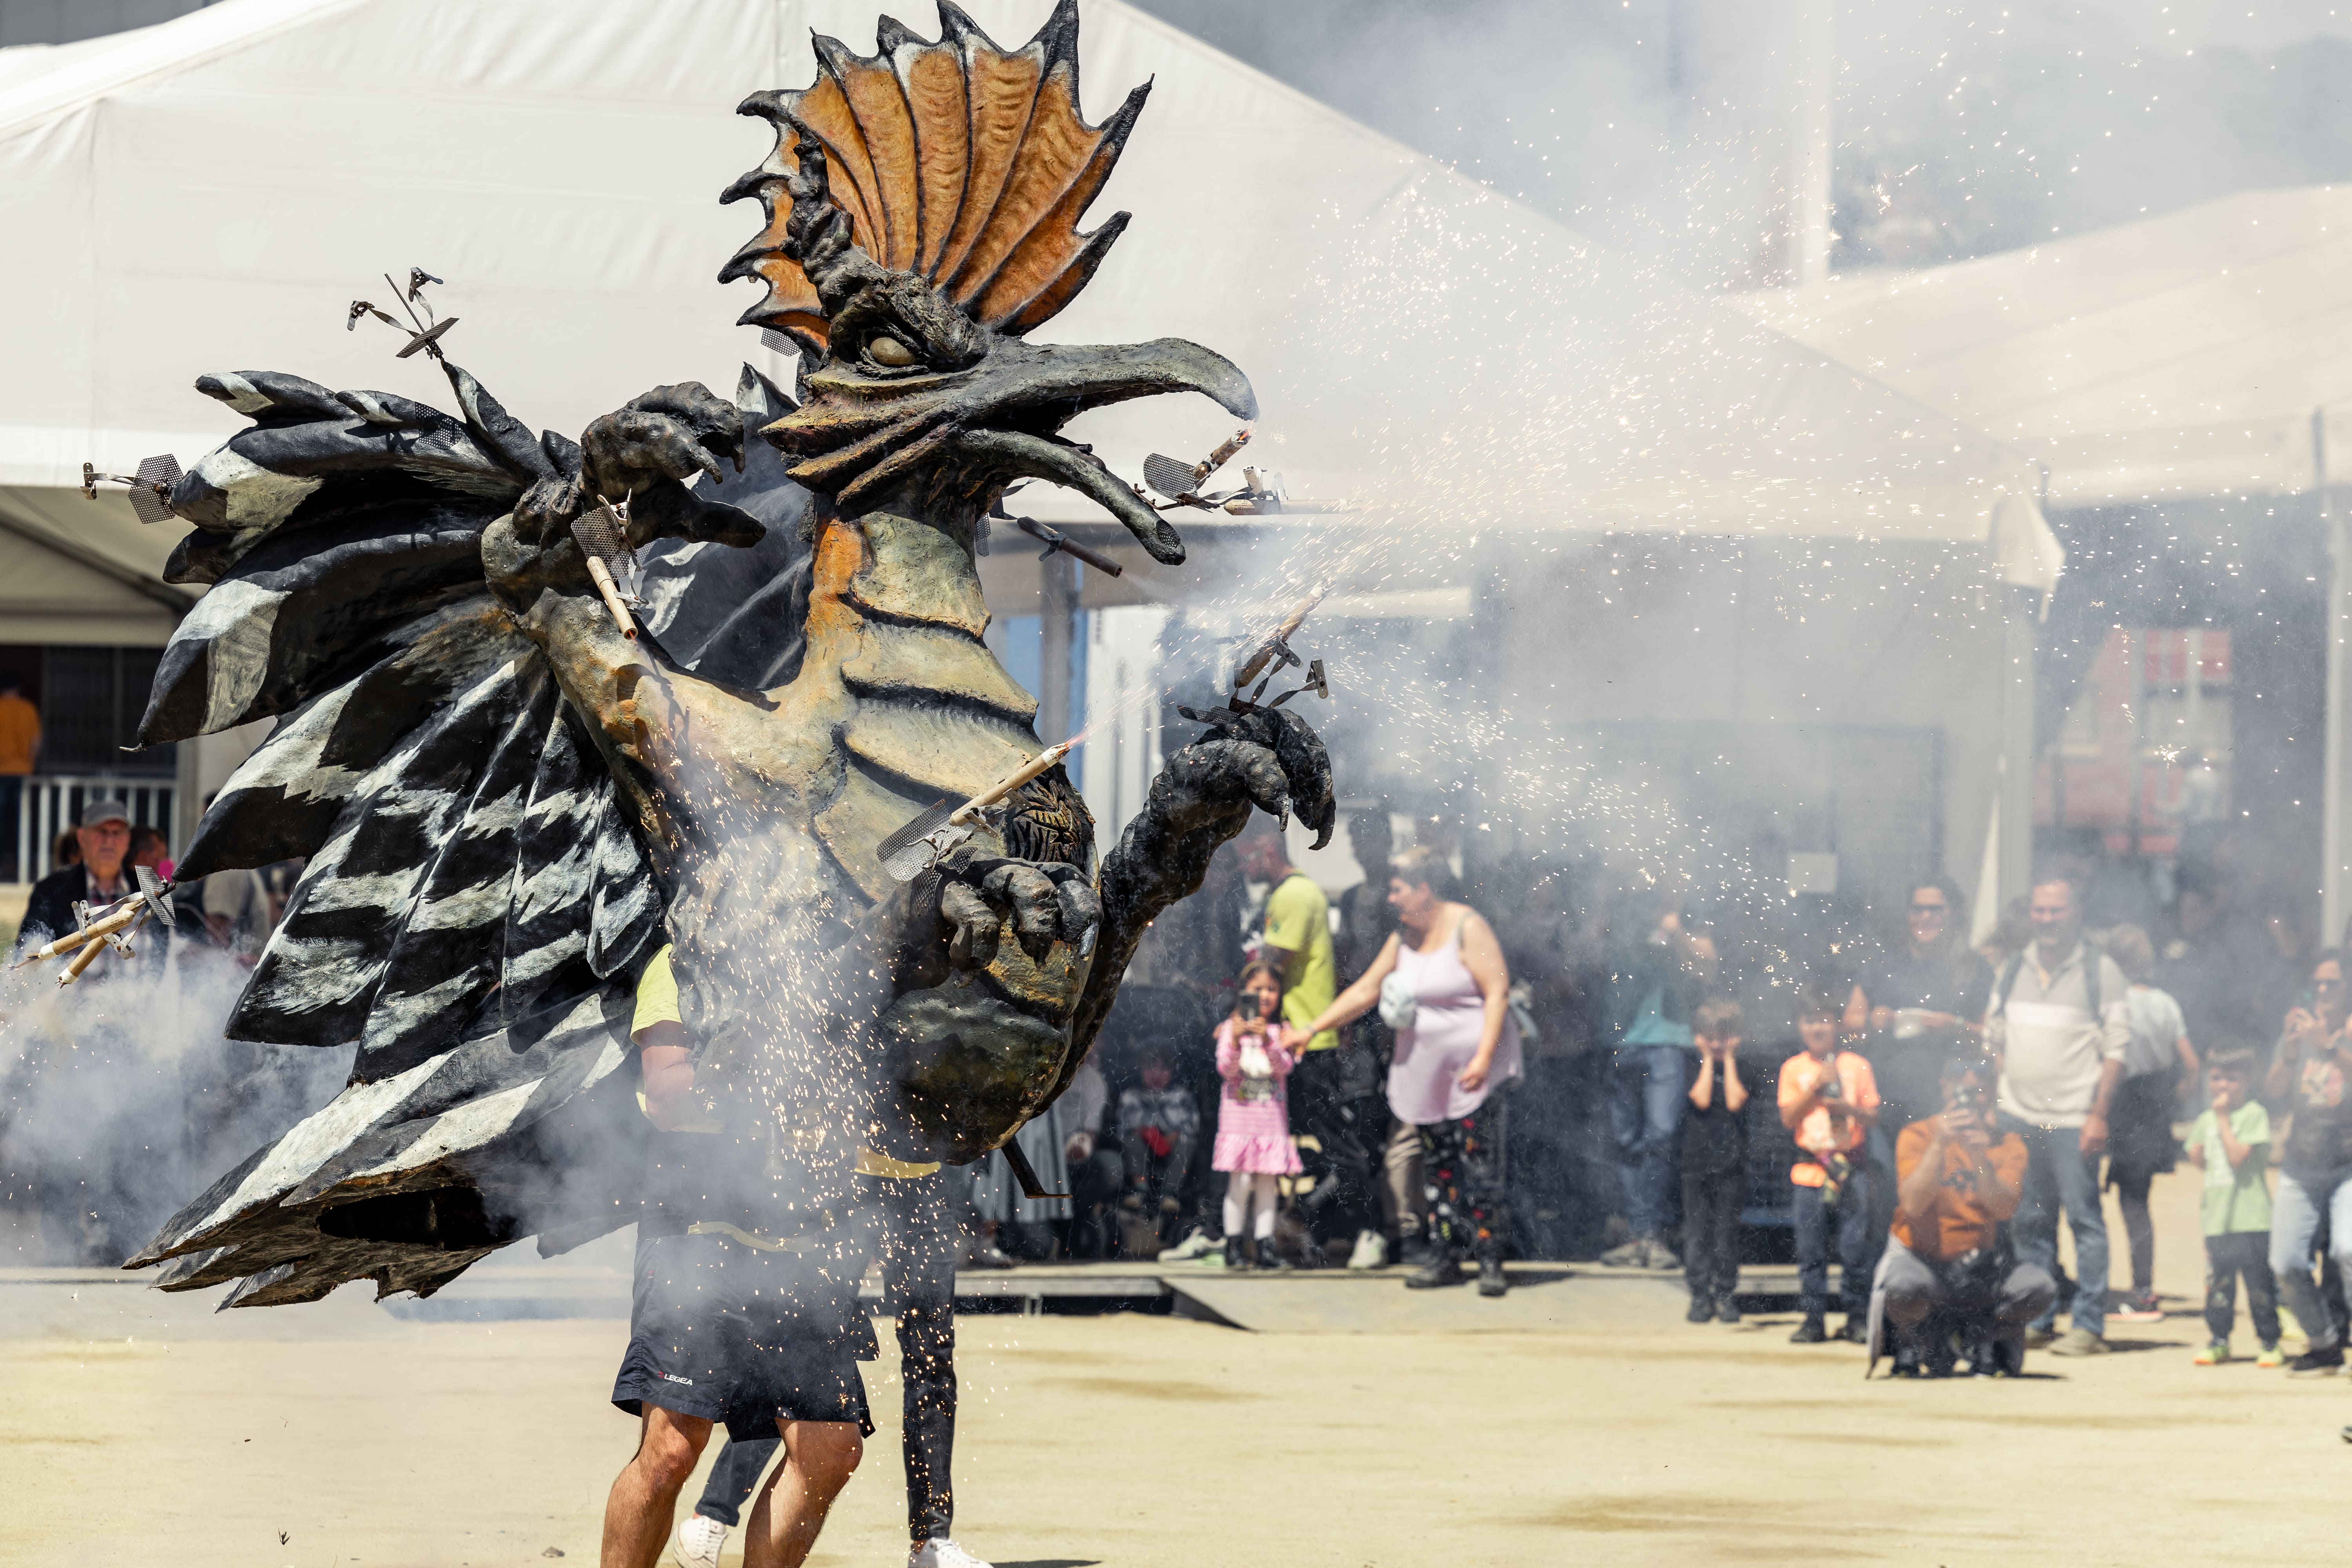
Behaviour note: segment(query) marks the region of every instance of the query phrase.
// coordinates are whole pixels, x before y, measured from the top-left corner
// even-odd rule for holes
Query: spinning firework
[[[137,889],[98,910],[79,900],[74,906],[79,928],[26,954],[11,968],[21,968],[73,952],[75,955],[58,977],[60,987],[73,984],[107,946],[126,957],[133,955],[132,939],[140,925],[152,917],[168,930],[176,913],[172,896],[175,884],[159,878],[150,867],[135,867]]]
[[[169,495],[183,475],[175,457],[166,454],[143,458],[133,476],[104,475],[97,473],[92,463],[83,463],[81,489],[86,499],[96,500],[99,483],[121,484],[129,488],[129,498],[135,515],[142,523],[153,524],[170,516]]]
[[[394,354],[396,358],[407,358],[422,350],[437,362],[445,358],[438,340],[459,321],[456,316],[438,320],[422,291],[426,284],[442,284],[443,280],[412,266],[409,285],[404,294],[387,273],[383,277],[410,321],[408,327],[368,300],[353,300],[346,318],[346,331],[354,330],[359,320],[370,315],[408,334],[409,342]]]

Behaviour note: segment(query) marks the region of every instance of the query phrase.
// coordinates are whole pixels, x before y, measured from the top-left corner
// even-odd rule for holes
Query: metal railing
[[[133,826],[152,825],[171,833],[175,790],[173,784],[118,777],[36,774],[25,778],[16,822],[5,824],[18,879],[30,883],[50,873],[55,868],[55,846],[60,834],[73,826],[87,801],[111,798],[124,802]]]

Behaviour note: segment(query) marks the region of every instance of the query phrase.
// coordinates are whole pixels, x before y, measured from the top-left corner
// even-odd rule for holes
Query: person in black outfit
[[[1704,1003],[1694,1012],[1693,1029],[1696,1043],[1683,1135],[1682,1174],[1684,1261],[1691,1300],[1686,1321],[1736,1322],[1740,1319],[1736,1300],[1739,1258],[1739,1218],[1748,1193],[1744,1126],[1747,1102],[1764,1088],[1754,1068],[1737,1057],[1744,1025],[1738,1004],[1720,1000]]]
[[[30,891],[20,934],[23,942],[34,946],[79,929],[72,906],[79,900],[96,905],[110,902],[136,889],[127,863],[131,828],[126,810],[119,800],[93,799],[82,808],[73,837],[79,851],[79,862],[64,867],[36,883]]]
[[[919,1568],[986,1567],[950,1540],[953,1510],[950,1478],[958,1387],[954,1363],[953,1290],[956,1256],[961,1245],[961,1207],[948,1195],[961,1175],[869,1156],[861,1159],[856,1184],[860,1212],[876,1225],[886,1314],[895,1318],[902,1361],[902,1433],[911,1563]],[[677,1560],[716,1563],[728,1529],[734,1528],[782,1440],[761,1436],[730,1441],[713,1465],[694,1513],[708,1523],[681,1522]]]
[[[1950,1061],[1973,1058],[1981,1050],[1982,1028],[1993,983],[1991,965],[1965,942],[1966,901],[1949,877],[1916,879],[1906,900],[1906,938],[1859,976],[1848,998],[1843,1031],[1871,1065],[1884,1107],[1867,1146],[1875,1179],[1872,1182],[1874,1255],[1884,1247],[1894,1215],[1897,1184],[1894,1171],[1894,1137],[1900,1130],[1942,1109],[1942,1070]]]
[[[11,1082],[15,1131],[31,1154],[43,1259],[112,1268],[131,1255],[165,1215],[153,1207],[160,1187],[146,1176],[148,1163],[176,1145],[179,1135],[135,1120],[138,1100],[124,1093],[125,1074],[148,1071],[136,1025],[147,994],[109,989],[160,975],[173,934],[149,924],[137,932],[131,955],[102,951],[74,990],[60,994],[48,976],[40,982],[69,1020],[64,1033],[29,1029]],[[19,934],[19,947],[27,950],[79,929],[75,902],[104,907],[137,889],[128,854],[132,830],[121,801],[93,798],[83,806],[71,836],[79,858],[34,884]]]
[[[1849,996],[1843,1024],[1846,1036],[1867,1040],[1859,1049],[1871,1065],[1885,1108],[1880,1123],[1898,1129],[1941,1110],[1940,1077],[1945,1063],[1979,1048],[1993,978],[1990,963],[1963,942],[1967,909],[1955,883],[1941,876],[1917,881],[1906,898],[1906,940],[1859,977]]]
[[[1391,1260],[1390,1234],[1398,1230],[1400,1218],[1410,1218],[1417,1238],[1420,1213],[1400,1215],[1389,1150],[1412,1129],[1396,1123],[1386,1103],[1384,1084],[1395,1041],[1376,1010],[1341,1030],[1340,1074],[1347,1179],[1318,1182],[1301,1205],[1319,1237],[1337,1236],[1357,1226],[1349,1267],[1360,1269],[1381,1267]],[[1384,806],[1351,813],[1348,822],[1348,838],[1363,879],[1333,900],[1336,978],[1340,990],[1355,982],[1378,957],[1398,921],[1388,898],[1393,832]],[[1293,1079],[1293,1122],[1297,1131],[1315,1131],[1300,1110],[1298,1079]]]

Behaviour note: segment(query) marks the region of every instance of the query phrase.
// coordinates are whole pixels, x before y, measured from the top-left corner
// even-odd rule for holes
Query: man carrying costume
[[[648,1283],[665,1274],[666,1243],[680,1215],[648,1216],[640,1226],[630,1350],[614,1394],[616,1405],[642,1408],[646,1432],[638,1453],[615,1484],[606,1513],[606,1564],[650,1561],[615,1552],[616,1542],[638,1552],[648,1538],[657,1544],[714,1424],[738,1397],[756,1407],[738,1423],[696,1510],[678,1524],[674,1556],[682,1568],[715,1567],[727,1534],[781,1439],[787,1457],[752,1510],[745,1562],[799,1563],[787,1542],[804,1554],[872,1429],[854,1366],[845,1369],[856,1405],[840,1399],[842,1354],[869,1360],[877,1351],[854,1295],[866,1247],[844,1248],[838,1274],[851,1317],[840,1316],[830,1296],[810,1321],[761,1321],[761,1334],[745,1342],[752,1358],[774,1356],[765,1369],[730,1368],[741,1380],[696,1392],[661,1378],[657,1342],[641,1356],[639,1341],[666,1328],[648,1315]],[[904,1453],[910,1536],[909,1568],[987,1568],[952,1540],[951,1458],[956,1410],[953,1301],[957,1207],[949,1201],[952,1181],[937,1163],[901,1163],[866,1148],[857,1156],[849,1232],[868,1237],[881,1262],[885,1310],[895,1317],[902,1360]],[[710,1122],[693,1097],[695,1043],[684,1021],[669,947],[650,960],[639,985],[632,1034],[643,1064],[646,1116],[666,1134],[659,1142],[690,1159]],[[723,1300],[740,1307],[740,1287],[713,1293],[684,1316],[686,1331],[733,1333]],[[767,1436],[761,1412],[772,1399],[779,1437]],[[720,1245],[739,1256],[748,1244],[720,1232]],[[809,1385],[782,1380],[810,1374]]]
[[[601,1560],[604,1568],[654,1568],[668,1533],[678,1494],[719,1421],[737,1442],[778,1436],[786,1456],[754,1505],[745,1542],[745,1568],[800,1568],[834,1500],[857,1467],[871,1424],[856,1361],[875,1355],[873,1333],[856,1298],[865,1254],[850,1215],[814,1202],[802,1165],[765,1146],[763,1116],[728,1121],[712,1084],[696,1092],[697,1047],[683,1021],[669,947],[649,961],[639,984],[631,1037],[641,1054],[644,1110],[656,1129],[636,1244],[629,1342],[613,1394],[614,1405],[642,1418],[640,1447],[607,1498]]]

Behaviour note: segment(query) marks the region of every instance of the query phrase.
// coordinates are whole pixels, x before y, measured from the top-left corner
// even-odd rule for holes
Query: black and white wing
[[[540,653],[486,585],[479,552],[482,531],[572,455],[561,437],[531,438],[460,370],[450,368],[465,418],[380,393],[333,393],[289,375],[205,376],[198,386],[253,417],[255,426],[196,464],[171,497],[174,510],[197,524],[174,574],[212,584],[167,646],[142,726],[142,742],[177,741],[267,717],[278,722],[208,809],[181,866],[186,878],[304,857],[309,864],[228,1026],[232,1038],[291,1045],[360,1044],[355,1079],[377,1081],[450,1049],[495,996],[502,1016],[530,1007],[553,987],[585,992],[642,959],[661,916],[657,886],[615,804],[618,793]]]
[[[211,584],[164,651],[141,739],[173,742],[268,717],[278,724],[213,802],[180,865],[183,879],[307,857],[290,901],[226,1026],[232,1038],[297,1046],[360,1046],[350,1089],[169,1223],[136,1262],[203,1255],[203,1267],[174,1268],[167,1289],[268,1274],[241,1301],[308,1299],[350,1279],[374,1276],[383,1289],[421,1288],[453,1275],[491,1241],[545,1228],[545,1215],[522,1207],[540,1125],[611,1078],[625,1058],[625,1020],[612,1022],[658,931],[664,900],[604,768],[541,656],[485,585],[479,539],[532,482],[577,458],[561,437],[531,437],[466,374],[451,367],[463,418],[384,394],[332,392],[296,377],[262,373],[204,377],[198,387],[251,416],[255,425],[196,464],[171,497],[174,511],[197,525],[173,561],[172,577]],[[393,1173],[391,1148],[432,1150]],[[511,1036],[537,1027],[529,1049]]]
[[[577,468],[578,449],[560,436],[531,437],[461,370],[447,367],[464,417],[380,393],[334,393],[289,375],[207,376],[198,386],[253,417],[256,425],[197,464],[171,499],[198,530],[173,562],[175,579],[213,584],[166,649],[142,735],[155,743],[273,716],[278,725],[213,802],[182,864],[184,878],[307,857],[304,872],[229,1021],[231,1037],[284,1045],[359,1045],[352,1084],[335,1100],[227,1174],[170,1222],[134,1264],[172,1261],[162,1286],[184,1290],[241,1279],[229,1305],[310,1300],[353,1279],[427,1294],[497,1247],[534,1233],[550,1252],[626,1223],[639,1135],[626,1035],[635,976],[656,944],[667,900],[614,782],[540,653],[485,584],[480,536],[537,479]],[[798,515],[807,503],[761,444],[748,472],[714,492],[781,526],[742,561],[689,545],[649,549],[650,625],[685,646],[685,658],[751,685],[799,648],[809,566]],[[739,398],[763,423],[782,408],[782,394],[748,369]]]

